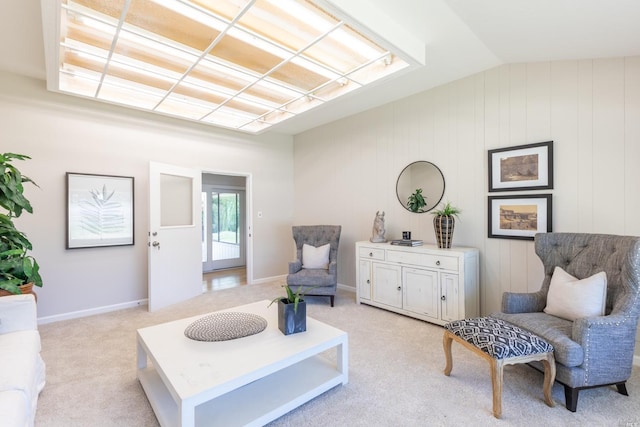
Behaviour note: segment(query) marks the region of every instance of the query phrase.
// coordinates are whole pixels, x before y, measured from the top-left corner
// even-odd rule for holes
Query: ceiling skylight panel
[[[98,98],[102,100],[147,110],[151,110],[161,99],[162,94],[148,86],[137,84],[131,81],[111,76],[106,76],[101,86]]]
[[[338,54],[353,54],[362,59],[360,62],[364,62],[376,58],[386,51],[386,50],[382,48],[347,25],[344,25],[328,34],[327,39],[334,41],[340,45],[338,49]]]
[[[118,41],[114,53],[128,56],[142,62],[182,74],[199,58],[194,54],[162,42],[158,40],[152,40],[147,37],[123,29],[120,33]]]
[[[183,79],[183,83],[186,83],[205,88],[212,91],[218,92],[227,96],[232,96],[249,84],[253,81],[245,75],[236,73],[225,73],[221,71],[212,71],[211,68],[204,66],[202,60],[197,66],[193,68],[189,74]]]
[[[93,97],[95,94],[99,84],[101,75],[100,74],[88,72],[82,69],[77,69],[74,67],[68,66],[65,70],[61,70],[59,76],[59,88],[61,91],[73,93],[85,97]]]
[[[268,0],[267,2],[274,6],[278,7],[283,15],[289,17],[294,18],[294,22],[299,20],[315,28],[321,33],[325,33],[331,30],[339,21],[329,14],[310,2],[305,0]]]
[[[236,92],[222,86],[216,86],[192,79],[188,80],[184,79],[174,89],[175,92],[184,94],[213,103],[217,105],[224,103],[235,96]]]
[[[242,68],[256,73],[263,74],[267,72],[282,62],[282,57],[259,48],[251,44],[233,37],[226,35],[213,47],[209,53],[209,57],[214,57]]]
[[[270,81],[271,79],[267,78],[259,81],[247,90],[246,93],[283,104],[290,100],[298,97],[303,93]]]
[[[197,50],[201,52],[205,51],[211,43],[220,33],[220,31],[200,22],[173,11],[150,0],[132,0],[124,21],[128,24],[153,34],[161,38],[174,41],[174,42]]]
[[[63,20],[62,24],[63,28],[63,39],[69,39],[78,40],[88,44],[103,45],[105,42],[109,44],[115,35],[118,22],[108,17],[104,17],[101,15],[87,15],[71,9],[62,10]],[[103,18],[107,18],[110,22],[106,22]]]
[[[239,126],[238,129],[246,132],[257,133],[258,133],[267,129],[273,125],[267,123],[259,120],[255,120],[243,125],[244,126]]]
[[[226,33],[226,37],[230,37],[260,50],[268,53],[281,59],[286,59],[292,56],[293,52],[285,49],[278,44],[271,40],[266,39],[258,35],[233,27]]]
[[[180,0],[151,0],[150,3],[154,3],[171,12],[174,14],[179,15],[221,32],[225,30],[228,25],[222,20],[215,16],[215,14],[203,12],[202,9],[194,5],[187,1],[184,2]],[[153,9],[152,5],[148,4],[149,9]],[[131,0],[134,1],[141,1],[139,0]]]
[[[259,116],[225,107],[220,108],[201,119],[202,121],[215,124],[226,127],[233,128],[239,128],[258,119]]]
[[[235,94],[243,91],[249,95],[265,100],[269,103],[273,103],[282,104],[287,102],[291,99],[299,96],[304,92],[284,86],[271,81],[269,77],[262,79],[260,75],[212,61],[210,57],[199,62],[197,66],[183,80],[191,83],[229,94]]]
[[[242,12],[251,1],[252,0],[228,0],[224,1],[216,0],[193,0],[190,2],[201,8],[208,11],[216,16],[222,18],[228,22],[230,22]]]
[[[229,109],[240,112],[248,113],[249,115],[260,116],[265,114],[269,112],[272,108],[247,100],[240,98],[233,98],[223,105],[224,109]]]
[[[346,33],[343,28],[337,28],[321,40],[303,52],[303,56],[310,58],[326,66],[334,69],[342,73],[347,73],[372,60],[380,57],[386,53],[386,51],[372,44],[368,45],[360,41],[353,37],[345,37]],[[331,37],[335,34],[344,34],[340,37]]]
[[[288,119],[294,117],[294,114],[290,112],[281,110],[276,110],[264,115],[263,120],[267,123],[273,125]]]
[[[114,53],[109,64],[119,64],[124,68],[128,68],[135,71],[137,73],[144,74],[168,80],[173,83],[183,75],[183,71],[179,67],[167,66],[168,64],[164,63],[160,63],[161,67],[153,63],[139,60],[135,58],[126,56],[121,54]],[[170,68],[177,68],[175,70]]]
[[[248,91],[242,92],[244,93],[239,94],[233,98],[235,102],[236,101],[246,105],[244,108],[249,108],[253,107],[265,110],[269,110],[279,108],[283,103],[273,102],[258,96],[251,95]]]
[[[291,112],[296,114],[300,114],[313,108],[317,107],[323,103],[320,99],[310,96],[305,95],[294,100],[284,106],[285,109]]]
[[[61,52],[61,58],[63,61],[61,68],[65,70],[77,69],[85,70],[98,76],[102,75],[106,59],[104,56],[68,48],[64,48]]]
[[[317,97],[324,101],[328,101],[335,98],[343,95],[361,87],[358,83],[345,78],[329,83],[320,88],[313,92],[313,96]]]
[[[338,22],[330,17],[316,17],[298,3],[281,0],[277,1],[257,0],[253,7],[238,21],[238,26],[245,28],[295,52],[301,50],[334,26]]]
[[[55,49],[46,49],[48,65],[59,71],[56,79],[48,72],[48,85],[50,89],[148,110],[251,132],[258,132],[278,123],[408,66],[408,64],[365,36],[349,23],[321,9],[310,0],[61,0],[56,9],[60,42],[55,58],[49,53]],[[50,22],[43,16],[45,27]]]
[[[210,112],[215,105],[201,101],[200,100],[173,94],[163,100],[154,110],[163,113],[188,118],[192,120],[198,120],[203,116]]]
[[[379,59],[373,61],[348,75],[349,78],[363,85],[370,83],[399,71],[409,66],[409,64],[391,54],[389,54]]]

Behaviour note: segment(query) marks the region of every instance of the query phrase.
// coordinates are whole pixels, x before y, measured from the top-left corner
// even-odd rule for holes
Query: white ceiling
[[[331,0],[335,5],[344,7],[352,11],[359,6],[366,9],[376,9],[380,16],[386,16],[390,28],[401,28],[426,45],[426,64],[400,76],[392,78],[289,120],[271,128],[271,132],[294,134],[487,69],[503,63],[529,62],[570,59],[612,57],[640,55],[640,1],[636,0],[418,0]],[[40,0],[3,0],[3,11],[0,20],[0,69],[43,80],[46,76]]]

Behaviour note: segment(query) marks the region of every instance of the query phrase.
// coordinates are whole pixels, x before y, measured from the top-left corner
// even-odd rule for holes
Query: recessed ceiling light
[[[47,58],[48,66],[54,64],[55,72],[48,71],[48,88],[56,91],[252,133],[258,133],[276,124],[389,75],[409,66],[407,62],[364,35],[354,24],[340,20],[309,0],[60,0],[55,6],[58,47]]]

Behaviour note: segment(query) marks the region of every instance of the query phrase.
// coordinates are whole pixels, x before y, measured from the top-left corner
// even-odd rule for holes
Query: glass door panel
[[[224,268],[238,267],[245,265],[244,244],[244,191],[220,189],[205,185],[203,192],[203,224],[206,224],[206,231],[203,227],[203,271],[209,271]]]

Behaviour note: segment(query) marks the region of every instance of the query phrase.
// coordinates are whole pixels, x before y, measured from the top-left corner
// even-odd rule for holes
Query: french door
[[[201,196],[202,208],[201,212],[202,218],[202,268],[203,272],[227,268],[240,267],[246,265],[245,234],[245,191],[219,187],[212,185],[203,185]]]

